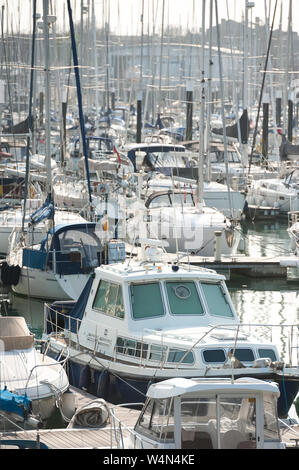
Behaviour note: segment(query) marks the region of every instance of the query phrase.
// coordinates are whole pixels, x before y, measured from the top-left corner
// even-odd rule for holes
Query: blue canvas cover
[[[42,207],[41,207],[34,212],[30,217],[30,225],[34,226],[43,220],[53,218],[54,212],[54,206],[53,201],[49,198],[47,198]]]
[[[93,284],[94,275],[91,275],[88,280],[75,305],[71,311],[69,315],[70,315],[70,325],[66,325],[66,328],[69,328],[71,332],[76,333],[77,333],[77,325],[80,326],[80,320],[83,320],[82,319],[88,299],[92,284]]]
[[[25,418],[28,413],[31,412],[31,400],[25,395],[18,395],[11,392],[6,387],[2,390],[0,390],[0,410],[7,412],[16,414],[24,418]]]

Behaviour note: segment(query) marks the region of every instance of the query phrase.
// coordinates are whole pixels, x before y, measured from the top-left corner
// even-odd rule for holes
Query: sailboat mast
[[[205,122],[204,124],[205,108],[205,73],[204,69],[205,49],[205,13],[206,1],[202,0],[202,30],[201,59],[201,91],[200,114],[200,122],[199,145],[198,173],[197,198],[197,203],[200,207],[203,203],[203,184],[204,186],[203,177],[203,170],[204,148],[204,130]]]
[[[45,65],[45,154],[47,174],[47,182],[46,184],[47,196],[51,198],[52,191],[51,176],[51,145],[50,138],[51,140],[50,127],[50,71],[49,67],[50,61],[49,36],[48,8],[48,0],[43,0],[43,23],[44,43]]]

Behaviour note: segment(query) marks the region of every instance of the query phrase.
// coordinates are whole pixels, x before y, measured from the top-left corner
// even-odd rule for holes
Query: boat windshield
[[[59,234],[59,238],[60,248],[61,252],[74,252],[79,251],[82,257],[82,264],[88,266],[98,266],[98,258],[97,254],[101,246],[101,242],[95,233],[93,229],[87,229],[67,230]]]
[[[182,448],[221,448],[225,449],[240,448],[252,448],[256,447],[256,402],[255,398],[238,397],[227,395],[220,395],[218,406],[216,396],[210,396],[204,397],[183,397],[181,404]]]
[[[177,167],[186,168],[186,156],[185,152],[160,152],[156,151],[152,153],[148,153],[148,159],[153,167],[162,169],[167,168],[179,168]]]
[[[161,291],[160,284],[159,282],[151,282],[153,283],[133,284],[131,286],[131,299],[133,318],[136,319],[143,319],[152,317],[163,316],[165,312],[164,313],[164,308]]]
[[[145,406],[143,411],[135,427],[135,431],[141,434],[147,435],[157,441],[174,440],[174,422],[173,399],[164,399],[162,400],[157,399],[153,400],[149,400]]]
[[[150,208],[160,207],[185,206],[190,206],[194,207],[195,205],[194,199],[192,193],[182,192],[183,193],[166,194],[162,194],[155,196],[152,200],[149,205]]]
[[[204,310],[202,304],[200,300],[196,286],[193,281],[181,281],[177,282],[166,282],[166,287],[168,299],[170,310],[173,315],[204,315]]]
[[[208,283],[201,283],[202,288],[207,302],[209,311],[211,315],[219,316],[224,317],[233,317],[234,315],[228,300],[227,295],[223,287],[220,283],[216,284]]]
[[[228,318],[233,318],[234,314],[225,290],[221,283],[216,284],[205,282],[200,283],[195,280],[170,280],[163,283],[156,282],[132,284],[130,288],[133,319],[144,319],[161,316],[165,315],[165,308],[168,304],[168,310],[172,315],[189,316],[197,316],[205,314],[204,301],[204,296],[208,309],[210,315]],[[165,304],[163,298],[165,292]]]

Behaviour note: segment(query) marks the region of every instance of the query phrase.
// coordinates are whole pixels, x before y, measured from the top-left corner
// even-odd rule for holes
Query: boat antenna
[[[67,3],[69,19],[71,37],[71,41],[73,57],[74,70],[76,82],[77,93],[79,113],[79,117],[83,150],[84,157],[85,161],[85,166],[88,188],[90,208],[92,208],[92,196],[90,180],[88,160],[87,144],[86,141],[85,128],[83,112],[82,103],[82,98],[80,82],[79,68],[75,36],[72,14],[72,8],[71,10],[70,0],[67,0]]]

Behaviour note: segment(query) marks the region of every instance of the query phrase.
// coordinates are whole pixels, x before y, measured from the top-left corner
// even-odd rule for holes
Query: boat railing
[[[78,341],[78,334],[82,319],[72,317],[71,315],[64,313],[48,304],[44,302],[44,333],[53,336],[56,338],[63,336],[65,340],[68,340],[68,345],[70,345],[71,338],[71,334],[74,333]],[[69,302],[72,306],[75,302]],[[71,328],[71,323],[72,321],[73,328]],[[78,342],[78,348],[79,346],[79,340]],[[65,303],[61,303],[66,305]]]
[[[225,323],[221,324],[209,325],[204,329],[202,334],[183,355],[180,360],[176,364],[176,368],[183,364],[184,360],[190,352],[208,336],[212,334],[214,330],[225,329],[234,334],[231,339],[234,341],[235,347],[240,344],[240,331],[245,329],[248,331],[242,333],[249,336],[255,333],[259,339],[261,337],[260,329],[263,328],[262,336],[268,341],[277,343],[277,332],[274,336],[274,329],[283,331],[282,341],[284,344],[285,353],[287,353],[288,362],[293,364],[297,367],[299,363],[299,339],[298,341],[299,324],[272,324],[250,323],[242,323],[238,324],[234,323]],[[159,338],[162,348],[165,348],[166,340],[181,340],[183,335],[172,333],[166,333],[162,331],[147,328],[143,330],[143,334],[150,334]],[[162,366],[166,360],[166,354],[164,358]],[[140,357],[142,357],[142,348],[140,351]],[[233,332],[233,329],[237,330]],[[288,329],[286,333],[284,332]]]
[[[144,405],[144,403],[124,403],[110,408],[110,413],[112,418],[112,422],[114,437],[118,448],[123,449],[128,448],[125,439],[129,437],[133,440],[134,444],[134,448],[143,449],[143,443],[141,437],[137,434],[133,428],[128,426],[121,421],[116,415],[117,411],[121,407],[125,407],[123,408],[129,407],[135,409],[138,407],[142,408]]]
[[[175,364],[177,368],[181,366],[186,367],[186,363],[183,363],[184,359],[191,352],[208,336],[217,330],[225,330],[231,334],[230,338],[223,338],[234,342],[236,348],[244,338],[240,337],[245,334],[249,336],[255,336],[260,339],[262,337],[269,342],[277,344],[280,340],[283,344],[283,351],[281,355],[282,359],[287,358],[285,361],[297,367],[299,363],[299,324],[234,323],[228,323],[209,325],[202,328],[202,334],[197,340],[193,342],[189,349],[185,350],[179,361]],[[73,338],[76,340],[78,350],[80,348],[78,334],[81,324],[81,320],[59,310],[46,303],[44,305],[44,333],[53,335],[57,338],[63,336],[65,340],[69,345]],[[148,328],[143,328],[140,341],[135,340],[136,345],[133,347],[115,344],[114,349],[114,361],[117,361],[117,354],[126,354],[126,352],[120,352],[121,349],[125,350],[132,349],[130,356],[138,359],[141,366],[146,360],[150,349],[145,347],[145,340],[144,336],[152,335],[151,344],[157,345],[159,342],[161,346],[161,367],[165,364],[167,356],[166,352],[167,346],[167,340],[189,340],[187,335],[165,332]],[[130,340],[129,335],[122,335],[119,330],[118,335]],[[60,305],[67,307],[67,303],[63,302]],[[94,339],[96,345],[98,341],[96,335]],[[146,342],[148,347],[149,341],[147,337]],[[178,346],[178,351],[183,348]]]
[[[30,371],[29,375],[26,382],[25,389],[25,394],[27,394],[27,390],[32,374],[33,376],[33,371],[37,369],[38,368],[45,367],[49,368],[50,367],[57,367],[57,365],[61,365],[60,374],[62,374],[63,368],[65,364],[69,357],[69,352],[67,348],[66,347],[66,345],[60,353],[58,359],[54,361],[56,362],[51,363],[39,364],[35,365]],[[60,359],[65,350],[66,350],[66,353],[62,360]],[[42,382],[46,384],[47,385],[49,384],[46,380]],[[49,383],[50,389],[51,387]]]

